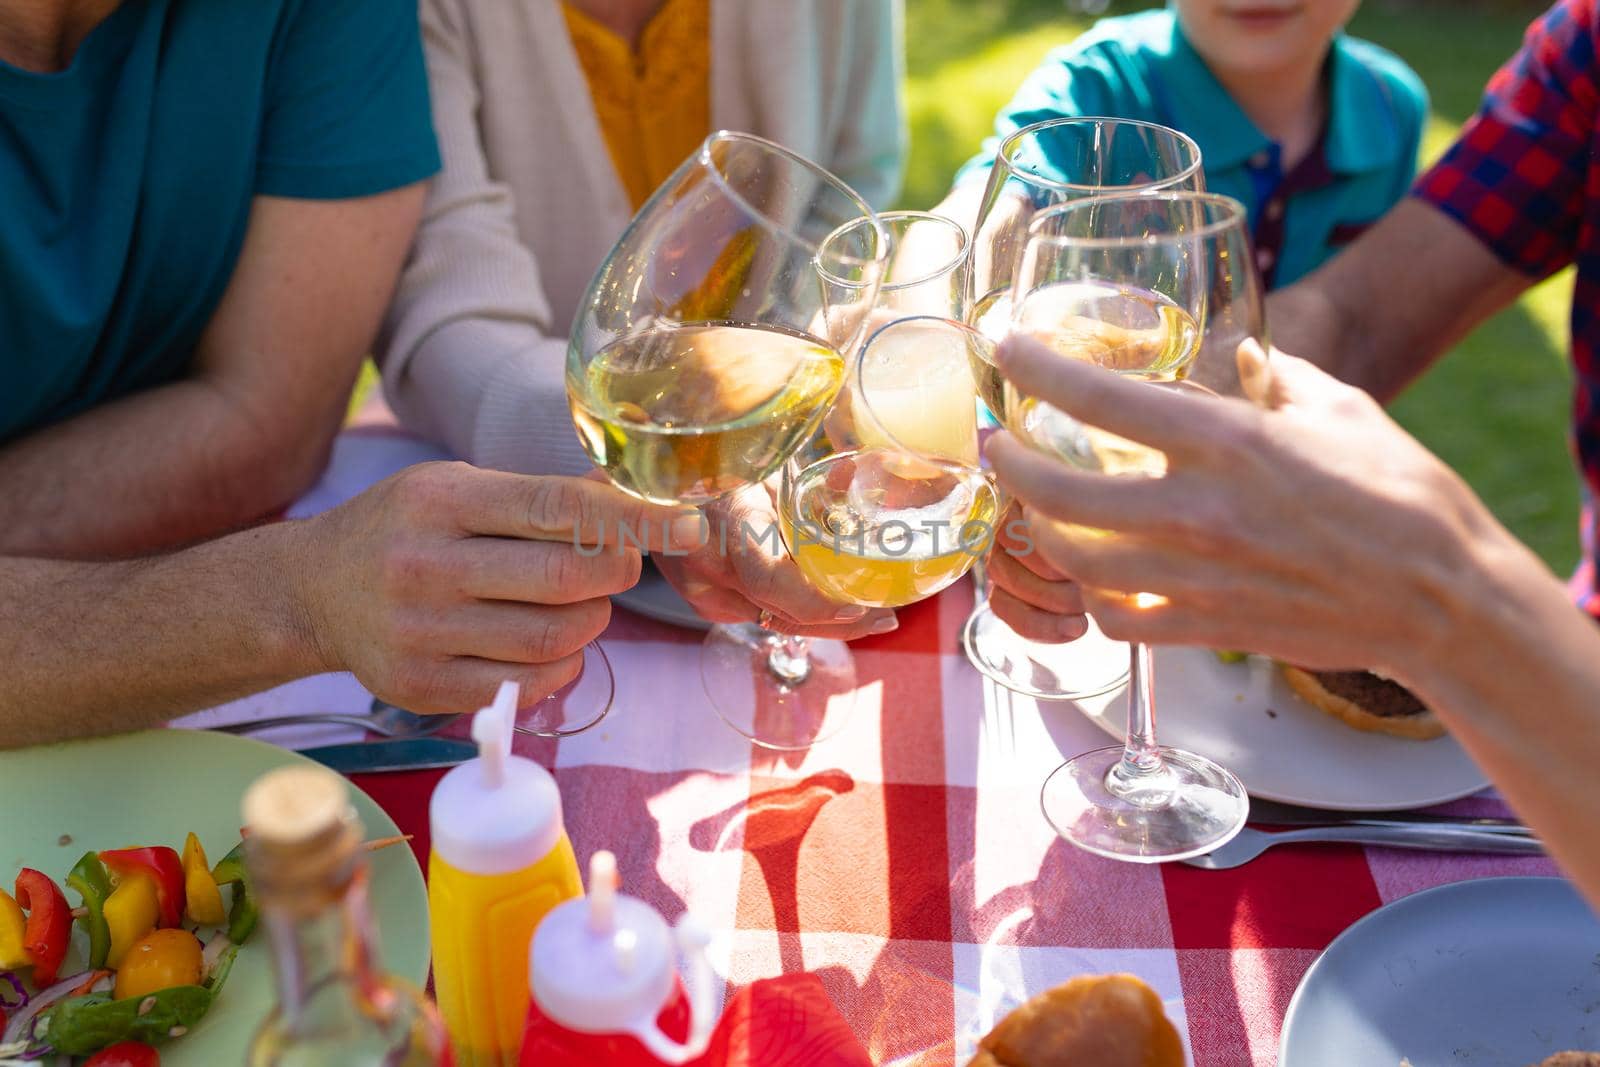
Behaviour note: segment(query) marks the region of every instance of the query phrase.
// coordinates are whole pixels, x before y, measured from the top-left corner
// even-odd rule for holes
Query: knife
[[[452,767],[478,757],[478,749],[475,743],[456,739],[430,737],[424,738],[395,739],[332,745],[301,750],[300,754],[345,774],[356,774]]]
[[[1422,826],[1447,825],[1484,832],[1531,837],[1531,830],[1514,820],[1480,817],[1455,816],[1413,811],[1333,811],[1274,802],[1251,798],[1249,816],[1250,822],[1281,826],[1365,826],[1398,825]]]

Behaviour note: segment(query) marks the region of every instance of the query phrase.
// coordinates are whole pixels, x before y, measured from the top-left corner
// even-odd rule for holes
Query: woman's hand
[[[1061,358],[1021,339],[1001,348],[1001,366],[1019,387],[1093,425],[1161,449],[1169,458],[1165,477],[1115,477],[1075,470],[1001,434],[988,450],[998,475],[1029,508],[1031,534],[1043,556],[1083,583],[1088,607],[1105,633],[1124,639],[1248,649],[1317,669],[1372,668],[1416,690],[1595,904],[1600,901],[1600,852],[1592,829],[1600,815],[1594,768],[1600,764],[1600,720],[1593,695],[1600,687],[1600,635],[1543,564],[1499,525],[1459,478],[1388,418],[1373,399],[1298,359],[1279,355],[1265,374],[1260,349],[1248,343],[1240,348],[1241,380],[1260,408],[1245,401],[1185,397]]]
[[[1251,649],[1316,668],[1372,667],[1405,679],[1409,666],[1428,658],[1454,615],[1456,577],[1480,541],[1507,537],[1456,475],[1395,424],[1370,397],[1296,358],[1279,355],[1264,374],[1264,355],[1252,342],[1240,347],[1241,377],[1256,402],[1178,396],[1068,360],[1025,338],[1013,338],[1000,349],[1001,367],[1018,387],[1084,421],[1160,449],[1169,457],[1165,477],[1114,477],[1077,470],[1000,433],[987,449],[999,478],[1028,509],[1030,534],[1043,560],[1082,583],[1088,609],[1105,632],[1120,639]]]
[[[891,631],[898,625],[893,611],[837,603],[820,594],[806,581],[785,550],[779,530],[776,507],[766,486],[750,486],[702,508],[704,540],[694,551],[653,554],[652,559],[673,586],[703,618],[716,623],[759,622],[775,631],[804,636],[847,640]]]

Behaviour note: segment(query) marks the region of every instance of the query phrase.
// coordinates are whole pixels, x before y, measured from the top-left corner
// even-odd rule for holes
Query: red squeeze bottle
[[[707,939],[687,917],[674,932],[656,910],[642,901],[618,893],[615,858],[601,851],[591,861],[589,897],[563,903],[547,914],[534,932],[529,961],[531,1004],[519,1061],[520,1067],[680,1067],[702,1056],[712,1035],[714,991],[712,973],[703,955]],[[680,950],[690,964],[688,988],[678,975],[675,960]]]

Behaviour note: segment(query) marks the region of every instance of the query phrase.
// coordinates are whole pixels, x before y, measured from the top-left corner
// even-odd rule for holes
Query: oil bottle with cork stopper
[[[528,951],[535,929],[552,908],[583,893],[574,851],[564,830],[559,792],[551,774],[534,762],[511,754],[511,747],[519,690],[515,683],[503,682],[492,705],[478,712],[471,727],[480,757],[452,770],[438,783],[430,802],[431,850],[429,884],[435,990],[460,1067],[515,1067],[528,1007]]]
[[[420,991],[381,969],[374,923],[369,909],[363,832],[342,779],[319,767],[295,765],[272,771],[253,784],[243,798],[246,860],[253,890],[258,898],[275,965],[278,1002],[254,1036],[246,1060],[248,1067],[446,1067],[453,1063],[443,1022]]]
[[[542,920],[532,940],[528,977],[532,1000],[519,1063],[523,1067],[659,1067],[692,1063],[706,1051],[716,1020],[716,981],[704,954],[709,937],[688,915],[673,929],[649,903],[619,893],[615,857],[607,851],[591,857],[589,897],[561,904]],[[679,976],[679,958],[685,963],[687,983]]]

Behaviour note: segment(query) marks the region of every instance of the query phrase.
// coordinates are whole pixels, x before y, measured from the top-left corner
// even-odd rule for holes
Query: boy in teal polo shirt
[[[1237,198],[1248,207],[1261,273],[1269,286],[1285,286],[1318,267],[1404,197],[1413,178],[1428,101],[1423,83],[1402,60],[1374,45],[1341,32],[1360,0],[1174,0],[1169,8],[1102,20],[1072,44],[1055,52],[1031,74],[996,121],[996,134],[959,174],[945,209],[960,216],[965,199],[978,195],[1002,138],[1031,123],[1069,116],[1104,116],[1144,120],[1179,129],[1200,146],[1207,189]]]

